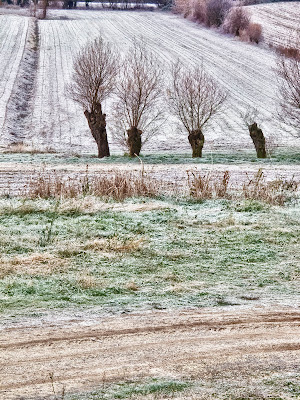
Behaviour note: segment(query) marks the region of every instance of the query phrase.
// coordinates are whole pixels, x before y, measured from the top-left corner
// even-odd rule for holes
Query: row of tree
[[[110,99],[111,103],[111,112],[108,118],[114,138],[119,144],[128,148],[130,156],[139,155],[143,144],[159,133],[169,114],[173,115],[179,122],[187,134],[192,150],[193,157],[201,157],[205,139],[203,132],[203,128],[208,126],[217,114],[221,113],[227,98],[227,93],[218,83],[215,79],[208,74],[203,65],[191,67],[186,67],[179,61],[171,65],[171,73],[166,77],[165,68],[154,54],[148,50],[143,42],[135,42],[133,46],[120,61],[113,46],[100,37],[84,46],[75,59],[72,81],[68,88],[68,92],[72,99],[82,106],[91,132],[97,144],[99,157],[105,157],[110,155],[106,129],[106,115],[103,111],[102,105],[105,100]],[[299,129],[300,121],[300,58],[286,59],[282,57],[278,62],[278,74],[280,81],[282,99],[281,108],[282,117],[289,123]],[[262,158],[266,157],[265,140],[263,133],[254,119],[255,115],[248,115],[245,119],[251,137],[255,146],[258,157]]]

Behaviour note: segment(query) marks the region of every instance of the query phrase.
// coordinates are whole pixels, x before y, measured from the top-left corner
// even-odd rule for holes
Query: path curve
[[[255,360],[265,363],[266,369],[275,361],[287,366],[292,361],[300,358],[300,310],[291,308],[255,308],[251,309],[225,308],[215,309],[152,312],[119,316],[74,319],[67,322],[49,322],[38,325],[23,325],[6,327],[0,330],[0,399],[23,399],[48,398],[51,394],[49,373],[53,372],[56,384],[64,384],[68,392],[89,390],[105,383],[139,378],[156,377],[170,377],[174,378],[191,377],[194,373],[213,368],[227,362],[244,363],[249,362],[249,357],[255,357]]]

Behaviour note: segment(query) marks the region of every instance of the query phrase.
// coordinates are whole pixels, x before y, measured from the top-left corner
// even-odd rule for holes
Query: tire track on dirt
[[[54,322],[35,327],[22,325],[1,329],[0,391],[6,400],[22,398],[26,399],[47,398],[51,395],[49,372],[54,371],[56,381],[66,385],[68,391],[87,390],[106,382],[117,382],[130,379],[165,376],[177,377],[188,376],[196,370],[201,371],[205,368],[213,368],[229,361],[240,364],[244,368],[249,365],[249,357],[253,357],[267,366],[279,362],[283,365],[292,365],[299,356],[300,348],[300,309],[237,309],[231,310],[214,310],[159,312],[79,320],[57,325]]]
[[[293,315],[285,316],[286,315],[278,316],[272,315],[265,317],[261,322],[258,318],[250,319],[235,319],[227,321],[216,322],[200,321],[190,322],[186,321],[183,323],[174,323],[170,325],[139,327],[124,329],[102,331],[102,329],[94,331],[90,333],[86,332],[68,336],[67,341],[76,341],[80,339],[109,337],[116,336],[120,336],[147,333],[167,332],[171,330],[185,330],[198,327],[216,330],[239,325],[240,329],[249,324],[254,324],[252,323],[261,324],[277,323],[279,324],[285,322],[296,322],[300,324],[300,312]],[[21,342],[16,342],[12,344],[0,344],[0,349],[6,349],[11,347],[15,348],[29,346],[58,342],[67,340],[60,335],[59,337],[52,337],[44,339],[37,339]]]

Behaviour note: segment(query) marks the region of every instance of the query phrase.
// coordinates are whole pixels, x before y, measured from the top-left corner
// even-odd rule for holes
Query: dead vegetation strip
[[[216,169],[210,167],[203,170],[196,168],[187,168],[183,170],[182,166],[178,166],[178,172],[174,167],[172,171],[154,168],[146,171],[143,165],[141,169],[103,169],[91,172],[87,166],[85,172],[75,172],[56,170],[44,170],[37,171],[33,170],[31,174],[25,173],[22,186],[19,181],[7,183],[2,194],[9,197],[17,196],[23,198],[35,199],[39,198],[74,199],[79,197],[92,196],[113,199],[119,202],[132,197],[157,197],[161,196],[190,197],[196,200],[203,200],[216,198],[260,200],[270,204],[282,205],[288,200],[297,196],[300,178],[300,171],[295,170],[292,175],[286,171],[279,170],[280,174],[272,171],[273,177],[270,177],[271,170],[266,172],[261,168],[254,170],[253,174],[245,170],[227,169],[222,171],[219,165]],[[0,194],[1,190],[1,171],[0,173]]]

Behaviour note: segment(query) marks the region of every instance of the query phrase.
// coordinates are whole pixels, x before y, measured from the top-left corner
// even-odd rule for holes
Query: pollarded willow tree
[[[288,58],[284,56],[279,57],[277,63],[277,70],[279,78],[280,104],[280,116],[288,125],[293,126],[296,130],[297,133],[300,137],[300,53],[298,52],[295,56]]]
[[[227,93],[220,87],[216,80],[211,77],[205,70],[202,65],[191,68],[187,68],[179,62],[172,65],[172,79],[171,84],[168,90],[169,105],[169,109],[172,114],[177,117],[188,133],[188,139],[192,148],[192,152],[193,157],[202,157],[202,151],[205,138],[204,139],[203,129],[214,118],[216,114],[220,113],[223,107],[227,97]]]
[[[105,157],[110,155],[109,146],[107,138],[106,125],[106,116],[103,112],[102,108],[102,104],[113,92],[118,71],[118,62],[114,50],[110,44],[101,37],[99,37],[82,48],[74,61],[72,81],[68,88],[68,92],[71,98],[82,106],[84,110],[84,114],[86,118],[93,137],[97,144],[99,158]]]
[[[261,125],[262,121],[262,117],[256,108],[252,107],[248,107],[245,111],[240,113],[243,120],[249,131],[250,136],[252,140],[256,150],[257,158],[266,158],[267,156],[266,145],[266,141],[262,129],[257,125]]]
[[[145,143],[158,133],[164,120],[164,115],[165,111],[162,105],[163,90],[164,84],[163,75],[163,69],[157,57],[151,51],[146,48],[146,44],[142,41],[138,42],[136,41],[122,60],[122,69],[116,85],[115,94],[115,101],[113,104],[113,136],[116,141],[128,150],[131,157],[139,155],[143,144]]]

